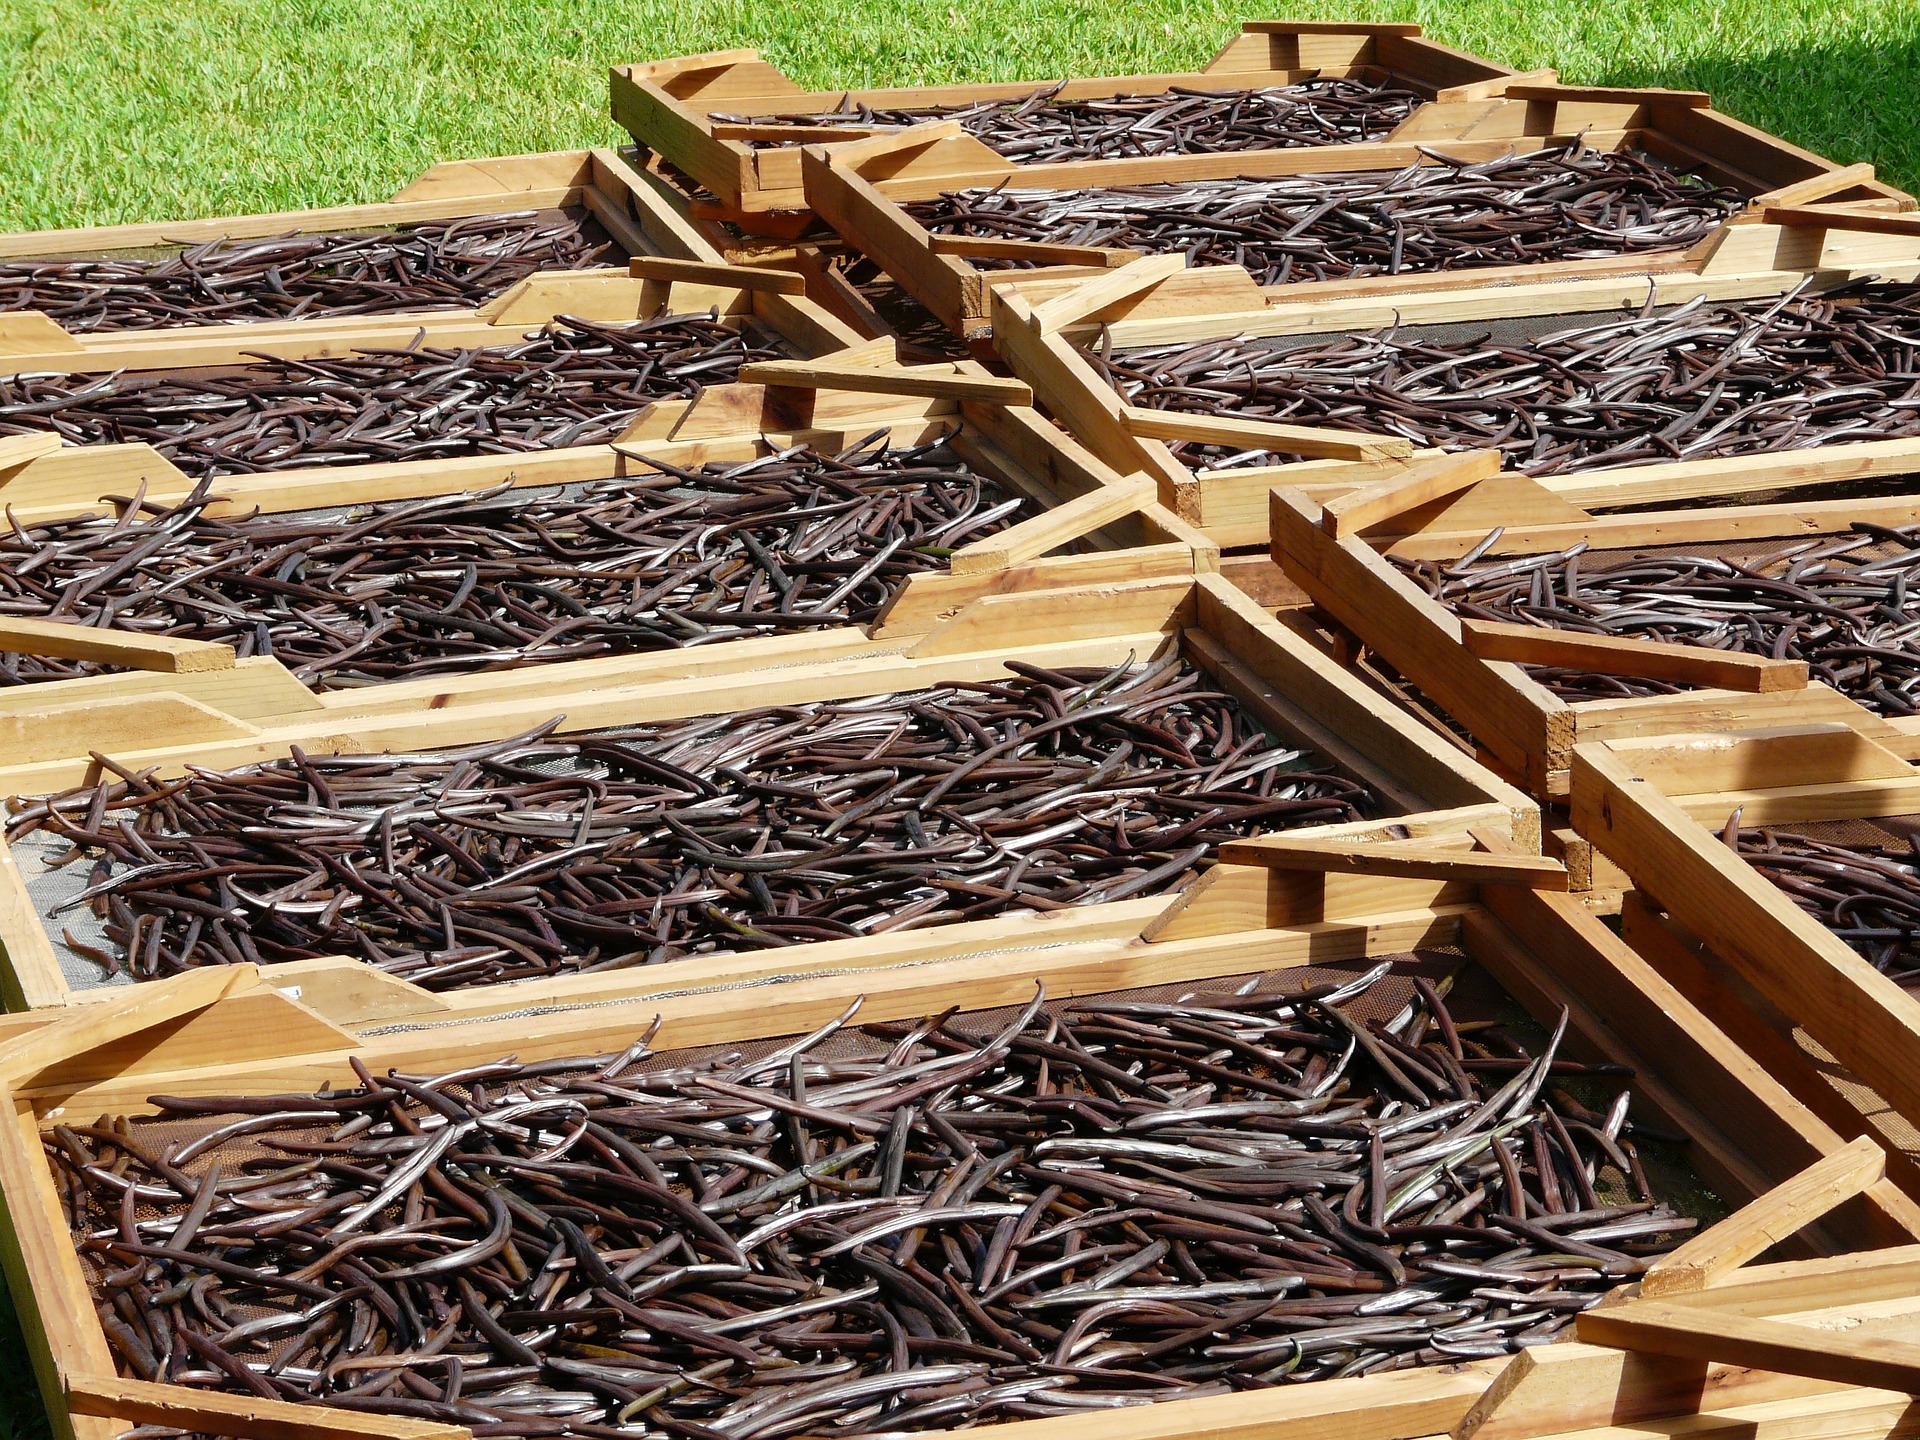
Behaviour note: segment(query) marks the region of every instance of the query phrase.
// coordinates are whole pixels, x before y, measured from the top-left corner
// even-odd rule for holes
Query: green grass
[[[615,62],[751,44],[804,83],[824,87],[1176,69],[1203,63],[1243,17],[1277,13],[1316,18],[1421,19],[1438,38],[1525,69],[1554,63],[1569,82],[1675,85],[1710,90],[1723,109],[1840,161],[1872,160],[1893,183],[1920,189],[1920,5],[1904,0],[1455,0],[1451,3],[1225,5],[1196,0],[671,0],[13,0],[0,6],[0,229],[129,222],[381,199],[437,159],[608,143],[620,139],[606,117],[606,67]],[[0,1289],[0,1440],[45,1435],[14,1321]]]
[[[1190,0],[600,0],[0,0],[0,228],[110,223],[382,199],[435,159],[606,143],[617,136],[606,116],[605,73],[611,63],[742,44],[756,46],[803,82],[825,86],[1163,69],[1203,63],[1242,17],[1279,12],[1330,18],[1421,19],[1437,37],[1524,68],[1556,63],[1570,82],[1661,83],[1711,90],[1725,110],[1844,162],[1872,159],[1894,183],[1920,188],[1920,7],[1911,0],[1458,0],[1442,3],[1227,4]]]

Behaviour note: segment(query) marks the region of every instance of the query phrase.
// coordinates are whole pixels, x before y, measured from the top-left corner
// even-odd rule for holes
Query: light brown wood
[[[1353,535],[1394,520],[1414,510],[1457,493],[1500,473],[1502,454],[1494,449],[1454,452],[1432,459],[1411,463],[1401,474],[1354,489],[1325,503],[1321,521],[1328,534],[1337,537]],[[1359,455],[1350,458],[1372,458]]]
[[[1528,84],[1511,85],[1504,94],[1511,99],[1565,103],[1588,103],[1641,105],[1666,105],[1697,109],[1710,107],[1711,96],[1700,91],[1648,88]]]
[[[955,551],[948,564],[953,575],[965,575],[1001,570],[1032,560],[1141,508],[1154,500],[1157,491],[1150,477],[1140,474],[1088,491],[994,535],[982,538]]]
[[[1641,1279],[1641,1295],[1651,1298],[1680,1295],[1708,1288],[1726,1273],[1741,1266],[1884,1178],[1887,1156],[1876,1140],[1862,1136],[1732,1215],[1690,1238],[1677,1249],[1656,1259]]]
[[[259,967],[245,964],[205,968],[120,991],[110,1005],[72,1007],[56,1022],[30,1034],[0,1043],[0,1083],[18,1091],[29,1087],[44,1068],[70,1061],[96,1048],[208,1008],[226,996],[242,994],[261,985]]]
[[[990,402],[1027,407],[1033,405],[1033,394],[1026,382],[982,373],[965,373],[951,366],[904,366],[893,368],[836,364],[818,361],[762,361],[741,366],[738,377],[742,383],[805,388],[826,388],[862,392]]]
[[[806,292],[806,277],[795,271],[717,264],[687,259],[652,256],[635,256],[629,260],[629,275],[635,278],[668,282],[684,282],[788,295],[800,295]]]
[[[1920,237],[1920,215],[1875,213],[1844,209],[1836,207],[1770,205],[1762,212],[1766,223],[1796,228],[1810,228],[1913,237]]]
[[[1774,659],[1671,643],[1468,618],[1461,621],[1467,648],[1481,658],[1552,666],[1725,689],[1764,692],[1805,689],[1810,675],[1806,662]]]
[[[467,1428],[334,1407],[220,1393],[206,1389],[95,1374],[65,1376],[65,1400],[74,1413],[105,1417],[147,1425],[243,1434],[255,1440],[454,1440],[472,1435]]]
[[[1116,268],[1140,259],[1140,252],[1124,248],[1083,246],[995,237],[933,234],[929,241],[933,254],[975,258],[1029,260],[1051,265],[1095,266],[1105,268]]]
[[[1836,168],[1775,188],[1755,197],[1750,206],[1751,212],[1762,212],[1771,207],[1790,207],[1813,204],[1874,180],[1877,173],[1873,164],[1863,162]]]
[[[1043,333],[1063,328],[1150,288],[1165,278],[1187,267],[1184,255],[1161,255],[1141,256],[1102,275],[1088,279],[1067,292],[1033,306],[1033,321]]]
[[[63,443],[59,435],[52,431],[0,437],[0,469],[9,469],[27,464],[43,456],[59,452]]]
[[[1294,425],[1250,416],[1193,414],[1127,405],[1121,411],[1126,428],[1134,435],[1159,439],[1258,447],[1315,458],[1370,461],[1408,457],[1413,453],[1412,443],[1396,437],[1386,437],[1328,427]]]
[[[0,616],[0,651],[94,662],[173,674],[232,669],[237,657],[232,646],[195,640],[15,616]]]
[[[1582,1341],[1693,1359],[1731,1363],[1843,1383],[1915,1393],[1920,1391],[1920,1344],[1797,1327],[1772,1320],[1738,1316],[1656,1301],[1636,1301],[1615,1307],[1600,1307],[1580,1315],[1575,1330]]]
[[[1268,868],[1401,878],[1418,878],[1498,885],[1502,884],[1563,891],[1569,888],[1565,866],[1537,855],[1473,853],[1471,836],[1360,844],[1334,844],[1309,838],[1275,835],[1226,842],[1220,849],[1220,862]]]

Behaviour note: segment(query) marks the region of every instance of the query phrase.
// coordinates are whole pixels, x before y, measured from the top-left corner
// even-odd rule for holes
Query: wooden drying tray
[[[1574,827],[1628,874],[1643,894],[1624,913],[1633,944],[1684,987],[1716,982],[1746,992],[1746,1011],[1760,1016],[1745,1044],[1758,1055],[1768,1047],[1813,1069],[1791,1033],[1799,1031],[1850,1076],[1877,1097],[1879,1120],[1906,1132],[1894,1140],[1911,1147],[1911,1125],[1920,1119],[1920,999],[1886,977],[1722,842],[1720,833],[1736,808],[1747,827],[1898,816],[1920,812],[1920,772],[1897,750],[1847,727],[1811,723],[1738,734],[1674,735],[1579,745],[1573,755],[1571,810]],[[1821,1081],[1829,1104],[1836,1092]]]
[[[331,231],[380,229],[417,222],[538,209],[585,207],[626,254],[718,262],[722,256],[680,212],[658,180],[606,148],[437,164],[388,201],[344,207],[211,219],[0,234],[0,258],[88,259],[158,247]],[[290,322],[254,321],[233,325],[73,335],[44,313],[30,310],[0,313],[0,366],[40,369],[116,368],[119,363],[141,364],[138,358],[98,368],[73,359],[94,350],[117,355],[136,337],[150,344],[169,337],[184,340],[206,329],[252,337],[269,344],[286,328],[320,326],[349,332],[367,323],[363,316]],[[409,336],[431,317],[436,324],[459,318],[472,323],[475,310],[422,311],[407,329]],[[35,363],[14,365],[16,356]]]
[[[1315,750],[1373,791],[1385,825],[1400,824],[1418,830],[1482,827],[1538,854],[1539,812],[1530,800],[1414,721],[1391,708],[1217,574],[1195,571],[1113,580],[1113,570],[1138,573],[1137,551],[1063,559],[1034,568],[914,581],[870,632],[849,627],[613,662],[575,662],[391,688],[354,707],[343,705],[260,726],[179,712],[172,725],[147,696],[128,708],[129,726],[110,748],[116,762],[173,776],[192,766],[226,768],[284,757],[292,751],[374,753],[466,745],[511,737],[561,716],[566,734],[791,703],[850,699],[1007,676],[1014,660],[1058,668],[1144,663],[1173,649],[1207,672],[1278,737]],[[81,999],[60,973],[53,942],[16,868],[0,862],[0,986],[14,1009],[58,1005]],[[100,772],[84,746],[70,746],[61,757],[0,767],[0,796],[38,795],[88,782]],[[596,976],[491,987],[496,996],[569,993],[601,984]],[[713,962],[690,961],[649,972],[673,985]],[[778,952],[797,966],[813,951],[796,945]],[[940,933],[963,937],[972,932],[964,924]]]
[[[1066,99],[1093,99],[1185,88],[1210,89],[1286,86],[1317,78],[1350,77],[1411,89],[1431,101],[1473,102],[1454,115],[1457,126],[1486,121],[1484,103],[1512,80],[1551,77],[1550,70],[1519,77],[1505,67],[1422,37],[1420,25],[1257,21],[1248,23],[1205,67],[1191,72],[838,91],[806,91],[754,50],[732,50],[613,67],[611,83],[612,116],[639,144],[714,198],[695,202],[694,214],[755,225],[770,211],[805,210],[798,147],[773,130],[756,133],[713,120],[714,112],[751,118],[817,114],[848,104],[883,109],[964,106],[987,100],[1016,99],[1057,84]],[[794,131],[795,141],[854,140],[876,132],[850,128],[844,132]],[[1451,134],[1449,126],[1429,115],[1421,120],[1421,135]]]
[[[1455,944],[1543,1025],[1565,1013],[1575,1054],[1633,1067],[1638,1113],[1689,1136],[1692,1168],[1726,1200],[1750,1204],[1698,1236],[1573,1340],[1515,1357],[1161,1404],[1101,1416],[1102,1426],[1129,1438],[1204,1433],[1234,1440],[1320,1440],[1329,1433],[1394,1440],[1445,1434],[1519,1439],[1708,1412],[1684,1432],[1738,1428],[1747,1437],[1855,1433],[1836,1426],[1867,1413],[1900,1415],[1910,1401],[1848,1388],[1862,1377],[1920,1387],[1873,1345],[1920,1314],[1920,1207],[1884,1174],[1878,1151],[1847,1140],[1800,1104],[1680,993],[1572,898],[1503,877],[1403,879],[1340,873],[1364,846],[1335,846],[1326,869],[1223,865],[1223,880],[1144,930],[1093,933],[1075,912],[1026,923],[1027,936],[971,952],[947,946],[951,931],[861,942],[831,975],[767,968],[749,980],[756,1003],[742,1005],[741,982],[649,994],[650,975],[604,976],[592,1004],[513,1016],[455,1015],[396,1026],[367,991],[286,984],[284,974],[247,967],[197,972],[63,1014],[0,1018],[0,1254],[57,1437],[108,1440],[127,1422],[154,1422],[285,1440],[457,1438],[459,1429],[117,1380],[40,1143],[42,1132],[71,1115],[152,1113],[147,1096],[294,1092],[356,1083],[352,1060],[375,1072],[434,1073],[511,1054],[526,1062],[622,1049],[657,1016],[656,1051],[782,1037],[828,1022],[859,996],[868,1022],[1024,1002],[1039,980],[1055,998],[1313,965],[1351,965],[1423,946]],[[1496,838],[1484,853],[1436,845],[1429,861],[1472,869],[1504,851]],[[1742,1265],[1774,1240],[1814,1259]],[[1692,1338],[1673,1340],[1656,1305],[1694,1317]],[[1237,909],[1208,905],[1231,894],[1253,901],[1260,928],[1247,930]],[[1054,1433],[1044,1422],[1008,1424],[1008,1440]]]
[[[1832,206],[1808,207],[1786,225],[1759,218],[1780,212],[1763,205],[1666,267],[1580,277],[1579,265],[1545,265],[1483,285],[1471,274],[1343,284],[1327,295],[1317,283],[1263,290],[1237,266],[1179,270],[1171,257],[1145,257],[1100,275],[992,291],[993,349],[1045,407],[1110,465],[1155,476],[1165,504],[1229,550],[1266,545],[1268,492],[1276,485],[1293,486],[1320,500],[1401,476],[1408,465],[1440,453],[1414,450],[1405,440],[1235,417],[1192,416],[1130,407],[1088,360],[1080,347],[1182,345],[1217,339],[1361,333],[1385,327],[1473,323],[1531,317],[1576,317],[1634,306],[1781,296],[1814,276],[1833,283],[1868,274],[1899,282],[1920,278],[1920,217]],[[1607,508],[1900,475],[1920,467],[1920,439],[1843,442],[1773,454],[1631,465],[1557,477],[1500,476],[1448,509],[1412,512],[1407,528],[1478,528],[1571,525]],[[1288,464],[1193,472],[1166,448],[1174,439],[1207,440],[1314,457]]]
[[[1038,508],[1038,514],[957,550],[946,573],[916,575],[888,622],[895,636],[922,629],[997,588],[1084,584],[1217,569],[1216,548],[1158,504],[1151,481],[1114,472],[1029,408],[939,395],[939,372],[878,362],[871,360],[853,379],[879,387],[848,390],[745,383],[708,388],[696,401],[663,401],[640,418],[623,441],[535,453],[228,477],[216,483],[208,514],[237,516],[458,495],[494,485],[525,487],[660,473],[649,461],[681,467],[744,461],[803,444],[832,455],[877,434],[900,446],[945,439],[965,462]],[[631,684],[765,664],[862,647],[865,635],[855,626],[504,671],[451,686],[434,678],[315,693],[270,655],[236,660],[230,647],[77,625],[0,619],[0,649],[132,666],[132,672],[52,681],[0,691],[0,752],[17,764],[138,742],[159,722],[185,739],[233,738],[269,726],[478,703],[548,685]],[[158,473],[145,446],[62,449],[50,435],[0,438],[0,497],[24,524],[102,512],[101,494],[132,495],[144,480],[149,503],[178,504],[193,488],[178,472]],[[890,374],[933,395],[886,394]],[[1068,544],[1092,554],[1049,560]],[[983,376],[949,374],[962,390]]]
[[[1042,299],[1088,274],[1091,255],[1078,247],[1060,247],[1059,264],[1021,270],[986,270],[973,263],[978,243],[932,234],[903,207],[955,190],[1007,186],[1069,190],[1162,183],[1375,171],[1385,178],[1411,165],[1434,164],[1436,154],[1476,163],[1577,138],[1598,150],[1641,149],[1753,196],[1909,208],[1910,198],[1874,180],[1869,166],[1842,168],[1697,108],[1702,97],[1528,85],[1515,88],[1529,99],[1489,102],[1513,108],[1503,132],[1474,138],[1423,137],[1353,145],[1205,155],[1137,157],[1029,165],[1012,164],[948,120],[839,145],[802,147],[802,170],[808,203],[848,247],[863,251],[963,340],[984,338],[995,328],[994,297],[1011,289]],[[1176,318],[1224,310],[1258,315],[1274,304],[1354,296],[1381,298],[1434,288],[1488,289],[1534,278],[1629,277],[1643,299],[1647,275],[1695,268],[1720,242],[1725,225],[1693,250],[1413,276],[1255,287],[1249,279],[1223,290],[1220,275],[1195,282],[1187,305],[1161,309]],[[1179,319],[1164,320],[1142,332],[1185,335]],[[1750,238],[1738,264],[1753,269],[1758,242]],[[1134,252],[1104,251],[1108,267],[1126,262]],[[1438,115],[1450,106],[1414,113]]]
[[[1330,534],[1326,509],[1299,491],[1280,488],[1271,496],[1272,557],[1281,570],[1357,647],[1377,655],[1476,740],[1484,758],[1544,800],[1566,797],[1574,746],[1586,741],[1820,720],[1841,723],[1878,736],[1902,739],[1894,727],[1823,683],[1810,683],[1805,663],[1762,659],[1694,647],[1461,620],[1380,554],[1367,537]],[[1523,661],[1695,686],[1673,694],[1568,702],[1523,671]],[[1591,521],[1581,536],[1600,548],[1629,547],[1663,532],[1637,528],[1650,515]],[[1826,509],[1906,524],[1920,519],[1920,506],[1907,502],[1828,502]],[[1741,510],[1699,511],[1701,535],[1718,517],[1724,534],[1739,537]],[[1444,553],[1459,557],[1486,537],[1483,530]],[[1777,534],[1804,533],[1804,527],[1783,525]]]

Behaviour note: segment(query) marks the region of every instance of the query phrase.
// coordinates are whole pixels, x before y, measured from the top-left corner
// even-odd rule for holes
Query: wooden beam
[[[1877,177],[1874,164],[1863,162],[1835,168],[1763,193],[1750,201],[1749,212],[1761,212],[1771,208],[1788,208],[1812,204],[1860,185],[1870,184]]]
[[[104,1417],[143,1425],[247,1435],[252,1440],[458,1440],[472,1435],[466,1427],[245,1395],[232,1395],[199,1388],[102,1375],[70,1375],[64,1381],[67,1405],[74,1414]]]
[[[8,469],[24,465],[42,456],[61,450],[63,442],[56,432],[50,430],[25,434],[0,437],[0,469]]]
[[[1504,93],[1508,99],[1585,104],[1676,105],[1693,109],[1710,108],[1712,96],[1701,91],[1654,88],[1521,84],[1509,87]]]
[[[1242,26],[1242,33],[1277,35],[1363,35],[1375,37],[1388,36],[1411,38],[1421,36],[1424,27],[1416,23],[1327,21],[1267,19],[1245,21]]]
[[[629,261],[630,277],[671,283],[683,282],[728,287],[785,295],[800,295],[806,292],[805,276],[794,271],[731,265],[657,256],[634,256]]]
[[[1807,205],[1770,205],[1762,212],[1764,222],[1791,228],[1815,228],[1920,238],[1920,214],[1875,213]]]
[[[987,236],[962,236],[935,234],[930,237],[932,253],[971,259],[999,259],[1028,260],[1048,265],[1097,266],[1111,269],[1130,264],[1142,258],[1141,252],[1132,249],[1074,245]]]
[[[1065,294],[1053,297],[1033,307],[1032,319],[1043,333],[1062,329],[1156,285],[1169,276],[1187,268],[1184,254],[1145,256],[1100,276],[1093,277]]]
[[[1524,624],[1464,618],[1461,623],[1468,651],[1485,659],[1527,663],[1746,692],[1770,692],[1805,689],[1809,682],[1809,666],[1803,661],[1771,659],[1667,642],[1555,629]]]
[[[259,988],[262,983],[257,965],[211,966],[131,988],[98,1005],[69,1009],[51,1025],[0,1044],[0,1083],[12,1089],[25,1089],[39,1072],[100,1047],[206,1009],[224,997]]]
[[[878,368],[866,365],[794,360],[757,362],[740,367],[740,383],[812,389],[825,389],[989,402],[1024,407],[1033,405],[1032,389],[1022,380],[959,371],[945,366]]]
[[[1410,441],[1329,427],[1294,425],[1251,416],[1193,414],[1128,405],[1122,406],[1122,419],[1128,431],[1135,437],[1256,447],[1317,459],[1361,460],[1365,461],[1404,458],[1414,453]]]
[[[1641,1295],[1653,1298],[1704,1290],[1721,1278],[1880,1181],[1885,1173],[1886,1154],[1872,1137],[1862,1136],[1653,1262],[1641,1280]]]
[[[954,576],[1004,570],[1034,559],[1155,502],[1158,490],[1150,477],[1142,472],[1088,491],[994,535],[977,540],[953,552],[948,566]]]
[[[1575,1324],[1579,1341],[1700,1361],[1720,1362],[1866,1387],[1920,1394],[1920,1344],[1807,1327],[1656,1301],[1638,1301],[1584,1312]]]
[[[1331,536],[1353,535],[1470,487],[1499,473],[1503,458],[1501,452],[1489,449],[1449,453],[1438,458],[1409,465],[1402,473],[1370,485],[1360,486],[1324,504],[1321,524]]]
[[[1225,842],[1218,857],[1222,863],[1249,865],[1272,869],[1516,886],[1565,892],[1568,887],[1567,871],[1559,862],[1538,856],[1472,852],[1470,836],[1446,836],[1402,841],[1339,843],[1305,837],[1274,835]]]
[[[80,624],[7,616],[0,618],[0,651],[127,666],[134,669],[179,673],[232,669],[237,659],[232,645],[114,630]]]
[[[1552,68],[1542,68],[1510,75],[1497,75],[1438,89],[1433,96],[1433,105],[1452,105],[1496,99],[1504,96],[1511,86],[1529,84],[1558,84],[1558,71]],[[1394,133],[1398,137],[1402,130],[1397,127]],[[1429,107],[1416,107],[1416,113]]]

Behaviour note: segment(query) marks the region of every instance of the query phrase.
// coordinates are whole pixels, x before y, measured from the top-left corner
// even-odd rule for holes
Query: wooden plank
[[[1884,1178],[1886,1154],[1876,1141],[1863,1135],[1653,1262],[1641,1279],[1641,1296],[1655,1298],[1701,1291]]]
[[[1286,489],[1275,490],[1271,507],[1272,557],[1318,604],[1453,714],[1503,761],[1522,773],[1563,768],[1574,737],[1574,713],[1558,698],[1509,663],[1479,660],[1466,650],[1459,620],[1359,541],[1328,536],[1318,523],[1318,507]]]
[[[596,147],[590,150],[593,183],[584,197],[591,206],[595,191],[620,208],[644,233],[656,253],[716,263],[724,257],[708,237],[677,207],[671,190],[660,177],[645,169],[636,169],[610,147]]]
[[[1654,1301],[1637,1301],[1585,1312],[1576,1321],[1576,1333],[1582,1341],[1699,1360],[1719,1361],[1854,1385],[1920,1393],[1920,1344],[1826,1330],[1815,1331],[1766,1319],[1729,1315]]]
[[[1083,246],[999,237],[934,234],[930,238],[932,253],[969,258],[1027,260],[1049,265],[1099,266],[1105,268],[1117,268],[1142,258],[1140,251],[1114,247]]]
[[[1557,85],[1559,72],[1552,68],[1541,68],[1507,75],[1498,75],[1437,89],[1429,105],[1417,107],[1414,114],[1435,110],[1449,105],[1490,100],[1506,96],[1511,86],[1532,84]],[[1394,138],[1403,138],[1404,123],[1393,132]]]
[[[1348,35],[1417,37],[1423,33],[1423,27],[1418,23],[1283,20],[1251,20],[1243,22],[1242,29],[1245,33],[1275,35]]]
[[[1039,515],[954,551],[948,566],[956,576],[1004,569],[1036,558],[1116,520],[1152,501],[1158,491],[1150,477],[1139,474],[1082,494]]]
[[[1034,393],[1024,381],[979,373],[967,373],[950,366],[904,366],[888,368],[799,360],[753,362],[739,368],[741,383],[802,388],[825,388],[875,393],[990,402],[1031,407]]]
[[[66,700],[57,684],[32,687],[45,693],[38,708],[0,711],[0,751],[10,764],[25,764],[75,756],[95,749],[111,753],[137,747],[250,739],[261,734],[260,728],[176,691],[88,700]]]
[[[6,839],[0,835],[0,962],[0,994],[8,1009],[20,1010],[64,1005],[69,989],[51,940]]]
[[[1316,458],[1368,461],[1404,458],[1413,455],[1412,443],[1398,437],[1386,437],[1328,427],[1295,425],[1249,416],[1191,414],[1125,404],[1122,412],[1125,425],[1132,434],[1158,439],[1255,447]]]
[[[30,1034],[0,1042],[0,1084],[17,1091],[27,1089],[47,1067],[76,1059],[95,1049],[205,1010],[223,998],[260,987],[260,967],[250,964],[204,968],[119,991],[110,1004],[68,1008],[59,1020]]]
[[[1477,884],[1504,884],[1563,891],[1568,888],[1567,870],[1560,863],[1538,856],[1474,853],[1472,837],[1340,845],[1305,837],[1274,835],[1226,842],[1220,849],[1220,862],[1269,868],[1408,878],[1427,878]]]
[[[1842,785],[1859,781],[1920,779],[1912,765],[1897,753],[1849,725],[1800,725],[1753,733],[1681,734],[1612,741],[1608,748],[1637,777],[1671,798],[1786,785]]]
[[[1528,663],[1726,689],[1762,692],[1806,689],[1810,674],[1805,661],[1779,660],[1659,641],[1467,618],[1461,622],[1468,651],[1486,659]]]
[[[1033,323],[1043,332],[1058,330],[1151,288],[1165,278],[1186,268],[1186,257],[1182,254],[1141,256],[1114,269],[1109,273],[1086,280],[1067,292],[1039,303],[1032,310]]]
[[[1505,93],[1509,99],[1535,101],[1674,106],[1696,109],[1710,107],[1711,97],[1706,92],[1673,89],[1520,83],[1509,87]]]
[[[1154,577],[1191,577],[1194,568],[1191,550],[1185,545],[1169,544],[1141,549],[1102,552],[1086,555],[1053,556],[1022,563],[1006,570],[953,573],[923,572],[912,577],[896,594],[870,632],[874,640],[882,642],[923,634],[985,595],[1066,588],[1077,585],[1103,585]]]
[[[1692,819],[1672,800],[1638,777],[1631,760],[1602,746],[1581,745],[1573,753],[1571,807],[1576,828],[1596,842],[1646,890],[1774,1004],[1795,1017],[1808,1033],[1909,1120],[1920,1119],[1920,1078],[1911,1061],[1920,1037],[1920,1001],[1890,981]]]
[[[1750,204],[1750,212],[1763,212],[1769,208],[1807,205],[1827,199],[1874,180],[1876,172],[1872,163],[1863,162],[1832,169],[1773,189],[1755,197]]]
[[[943,621],[907,649],[908,659],[923,659],[1046,640],[1085,638],[1104,633],[1136,633],[1169,629],[1189,621],[1194,603],[1192,577],[1175,575],[1067,590],[985,595],[950,620]]]
[[[40,457],[58,452],[64,446],[61,437],[54,431],[46,431],[0,437],[0,469],[9,469],[26,465]]]
[[[94,1374],[65,1376],[64,1392],[67,1405],[77,1414],[105,1417],[142,1425],[243,1434],[255,1440],[453,1440],[473,1434],[468,1428],[329,1406],[222,1393],[200,1388]]]
[[[236,653],[230,645],[73,623],[0,615],[0,651],[125,666],[137,669],[176,674],[234,668]]]
[[[1920,215],[1875,213],[1829,207],[1794,205],[1768,205],[1762,212],[1766,223],[1795,228],[1811,228],[1913,237],[1920,237]]]
[[[79,355],[84,351],[83,343],[44,313],[32,310],[17,310],[0,314],[0,357],[13,361],[16,366],[22,357]],[[45,368],[54,369],[61,367],[50,362]]]
[[[793,271],[709,263],[691,260],[653,256],[635,256],[629,260],[629,274],[635,278],[669,282],[687,282],[787,295],[805,294],[806,276]]]
[[[1403,473],[1369,485],[1360,486],[1325,503],[1321,514],[1323,528],[1332,536],[1355,535],[1406,515],[1410,511],[1456,494],[1499,473],[1503,456],[1497,450],[1468,450],[1410,464]],[[1362,454],[1348,458],[1371,458]]]

